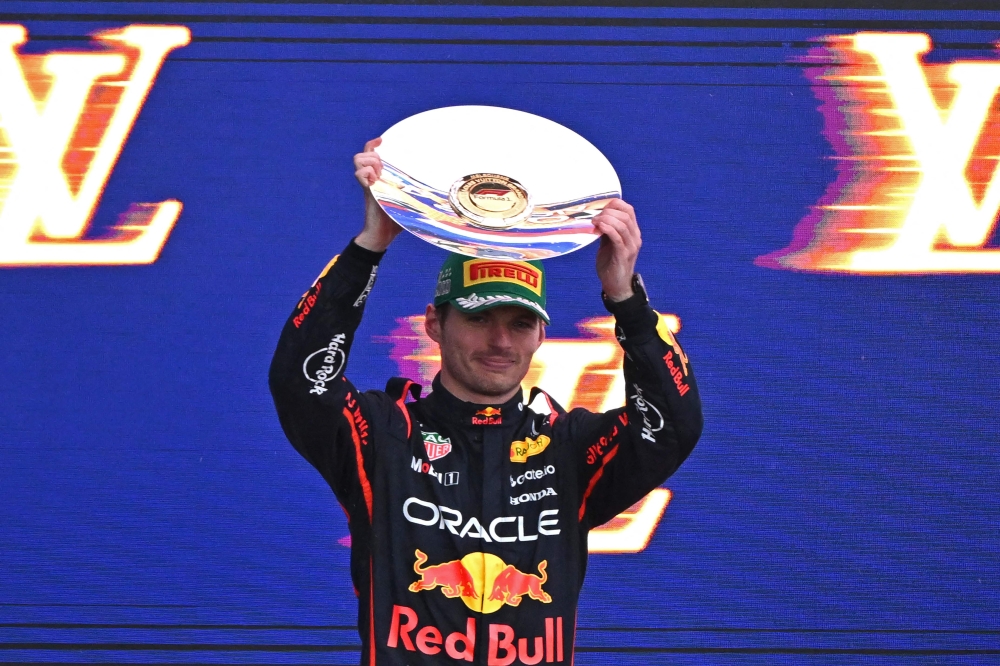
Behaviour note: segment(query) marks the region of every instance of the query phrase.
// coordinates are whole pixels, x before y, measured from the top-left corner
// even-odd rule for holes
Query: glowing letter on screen
[[[930,38],[923,34],[859,33],[850,37],[828,38],[828,46],[814,51],[814,57],[825,59],[829,66],[813,70],[818,96],[826,97],[827,133],[839,153],[841,175],[813,216],[804,221],[791,248],[757,260],[759,264],[775,267],[873,273],[1000,272],[1000,249],[986,249],[1000,211],[1000,179],[997,168],[1000,128],[995,103],[1000,81],[1000,62],[956,62],[945,65],[922,65],[921,56],[931,50]]]
[[[123,214],[111,238],[83,239],[95,209],[139,111],[168,52],[190,42],[190,30],[180,26],[134,26],[98,33],[94,38],[111,49],[92,52],[58,52],[41,55],[18,55],[17,48],[27,40],[26,29],[17,25],[0,25],[0,149],[6,159],[0,159],[0,266],[33,265],[134,264],[154,262],[181,212],[181,202],[169,200],[154,204],[136,204]]]
[[[580,407],[595,411],[606,411],[624,405],[626,387],[622,370],[623,352],[615,337],[613,316],[588,318],[577,325],[584,337],[578,338],[547,338],[535,354],[523,385],[542,387],[567,410]],[[607,523],[591,530],[588,544],[590,552],[609,553],[627,553],[638,552],[644,549],[660,521],[671,496],[669,489],[658,488]],[[392,343],[391,357],[396,361],[402,375],[429,386],[441,366],[438,346],[425,335],[423,316],[412,316],[398,320],[400,326],[383,340]],[[672,334],[680,330],[680,319],[675,315],[660,315],[662,327]]]

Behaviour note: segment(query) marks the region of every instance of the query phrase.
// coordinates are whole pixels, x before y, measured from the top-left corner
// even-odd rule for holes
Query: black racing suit
[[[526,405],[518,396],[503,404],[482,405],[463,402],[447,392],[435,378],[432,393],[419,400],[420,387],[401,379],[391,380],[386,391],[359,392],[342,374],[381,256],[351,243],[306,293],[284,327],[270,370],[270,386],[284,432],[297,450],[325,477],[347,514],[351,536],[351,575],[359,601],[358,625],[362,643],[362,664],[415,665],[471,662],[494,665],[572,662],[577,602],[586,570],[588,531],[614,517],[666,480],[690,453],[702,430],[701,406],[693,374],[672,334],[657,334],[657,317],[642,292],[619,304],[605,303],[616,319],[618,337],[625,352],[627,406],[600,414],[577,408],[568,413],[537,388]]]

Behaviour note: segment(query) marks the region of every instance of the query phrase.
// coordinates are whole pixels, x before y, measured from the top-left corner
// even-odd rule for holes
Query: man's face
[[[475,313],[466,313],[450,305],[446,316],[442,322],[433,306],[428,306],[426,318],[426,333],[441,347],[442,373],[446,374],[469,395],[459,397],[474,402],[497,402],[510,398],[526,375],[533,355],[544,339],[544,325],[540,318],[531,311],[519,306],[502,306]]]

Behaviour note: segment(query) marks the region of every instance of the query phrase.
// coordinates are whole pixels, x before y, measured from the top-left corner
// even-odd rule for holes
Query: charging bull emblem
[[[508,565],[495,579],[489,600],[494,601],[499,600],[516,607],[521,603],[522,597],[526,594],[532,599],[549,604],[552,600],[551,596],[542,589],[542,585],[548,580],[546,571],[547,561],[543,560],[538,565],[539,576],[522,572],[512,565]]]
[[[537,564],[538,575],[523,572],[493,554],[477,552],[468,554],[460,560],[453,560],[441,564],[423,567],[429,558],[417,548],[414,570],[421,578],[409,586],[410,592],[419,592],[439,587],[446,598],[460,598],[472,610],[486,614],[495,612],[505,605],[519,606],[524,596],[542,603],[551,603],[552,597],[542,589],[547,580],[547,561],[543,560]]]
[[[421,565],[427,562],[427,556],[417,548],[415,552],[416,558],[414,565],[414,570],[421,578],[409,586],[409,590],[413,592],[419,592],[423,590],[430,590],[440,586],[444,595],[449,598],[462,597],[468,596],[474,599],[478,597],[471,575],[459,559],[420,569]]]

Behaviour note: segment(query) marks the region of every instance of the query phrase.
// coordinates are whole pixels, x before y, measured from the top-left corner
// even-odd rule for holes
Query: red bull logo
[[[675,357],[673,351],[668,351],[663,359],[674,382],[681,396],[683,396],[690,390],[690,386],[683,381],[683,375],[678,363],[675,362]]]
[[[489,601],[501,601],[515,607],[520,604],[523,596],[527,595],[532,599],[549,604],[552,600],[551,596],[542,589],[542,585],[547,581],[547,561],[543,560],[538,565],[538,570],[540,575],[526,574],[520,571],[512,565],[508,565],[495,579]]]
[[[471,420],[472,425],[498,425],[502,424],[502,414],[501,409],[490,406],[482,410],[477,411]]]
[[[461,559],[425,567],[428,557],[417,548],[414,571],[421,577],[407,588],[413,593],[440,587],[443,594],[449,598],[461,598],[469,609],[486,614],[497,611],[504,605],[519,606],[524,596],[542,603],[551,603],[552,597],[542,589],[547,580],[547,561],[543,560],[537,565],[538,575],[523,572],[490,553],[470,553]]]
[[[475,657],[475,646],[477,634],[475,617],[466,618],[465,632],[455,631],[447,635],[437,626],[429,625],[417,628],[420,623],[416,610],[405,606],[394,605],[389,635],[386,645],[390,648],[401,648],[410,652],[418,652],[428,655],[437,655],[444,651],[451,659],[472,662]],[[542,635],[529,638],[517,636],[514,628],[505,624],[489,624],[488,631],[487,666],[510,666],[515,663],[532,666],[541,662],[550,663],[564,662],[564,629],[562,617],[545,617]]]
[[[409,586],[410,592],[417,592],[434,589],[440,586],[445,596],[449,598],[464,597],[478,598],[472,577],[460,560],[455,560],[441,564],[429,566],[422,569],[421,565],[427,562],[427,556],[417,548],[415,552],[416,558],[414,565],[414,570],[421,578]]]
[[[411,639],[410,633],[417,629],[418,621],[417,613],[409,607],[394,605],[390,632],[386,647],[397,648],[401,642],[405,650],[413,652],[418,651],[427,655],[435,655],[441,652],[443,642],[446,655],[456,660],[473,661],[476,635],[475,618],[467,618],[465,634],[458,631],[451,633],[445,638],[439,628],[434,626],[426,626],[419,629]]]

